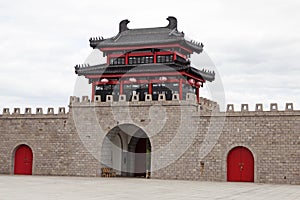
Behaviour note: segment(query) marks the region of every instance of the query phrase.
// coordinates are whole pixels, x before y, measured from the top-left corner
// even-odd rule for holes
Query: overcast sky
[[[284,108],[286,102],[293,102],[296,109],[300,110],[300,91],[299,87],[300,69],[300,4],[298,0],[265,1],[259,0],[239,1],[202,1],[198,0],[192,1],[114,1],[87,1],[61,0],[57,1],[23,0],[8,1],[0,0],[0,56],[0,109],[7,107],[20,107],[23,113],[25,107],[56,107],[68,105],[69,97],[73,94],[76,77],[74,66],[80,63],[84,63],[93,50],[89,46],[89,38],[99,36],[106,38],[117,34],[119,22],[124,19],[130,19],[129,28],[140,28],[166,26],[168,15],[177,17],[179,31],[183,31],[189,37],[204,44],[205,53],[214,63],[223,86],[226,99],[226,103],[233,103],[238,111],[241,103],[249,103],[252,111],[256,103],[263,103],[267,109],[270,103],[278,103],[280,110]],[[212,98],[212,82],[208,84],[202,95]],[[204,68],[213,69],[213,66],[198,66]]]

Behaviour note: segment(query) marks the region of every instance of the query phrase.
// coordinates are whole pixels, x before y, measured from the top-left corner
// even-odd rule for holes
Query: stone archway
[[[135,125],[131,124],[123,124],[115,127],[108,132],[103,141],[101,152],[101,163],[104,168],[111,168],[117,176],[130,177],[146,177],[146,172],[150,172],[151,168],[151,144],[150,140],[145,132],[140,128]]]
[[[254,158],[252,152],[247,148],[242,146],[238,146],[230,150],[228,154],[227,161],[227,181],[244,182],[254,182]]]
[[[101,161],[103,165],[103,167],[112,168],[117,176],[121,176],[122,172],[123,158],[124,145],[122,137],[124,137],[120,131],[116,126],[115,128],[111,129],[105,137],[103,141],[101,152]]]

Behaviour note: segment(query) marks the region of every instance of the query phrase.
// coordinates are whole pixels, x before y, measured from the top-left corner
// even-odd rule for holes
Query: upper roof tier
[[[184,33],[177,30],[177,19],[174,17],[168,17],[169,24],[165,27],[149,28],[129,29],[126,25],[130,22],[127,19],[120,22],[119,27],[119,32],[116,36],[109,38],[105,39],[102,37],[90,38],[90,46],[95,49],[96,47],[102,51],[107,51],[116,49],[121,50],[131,50],[137,48],[146,46],[149,47],[159,48],[160,46],[169,45],[170,48],[173,45],[179,45],[190,54],[194,52],[201,53],[203,49],[203,44],[199,42],[191,41],[186,39]]]

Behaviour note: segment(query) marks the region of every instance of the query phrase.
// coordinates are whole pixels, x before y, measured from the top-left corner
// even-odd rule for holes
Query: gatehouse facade
[[[215,73],[205,69],[201,70],[191,65],[190,54],[203,52],[203,43],[186,40],[184,33],[177,30],[177,20],[173,17],[168,17],[169,24],[165,27],[141,29],[131,29],[127,28],[128,20],[123,20],[119,26],[119,33],[114,37],[105,39],[101,37],[90,39],[90,46],[95,49],[99,49],[107,59],[107,62],[99,65],[75,65],[75,73],[88,79],[93,92],[88,96],[79,97],[71,96],[68,108],[49,108],[45,111],[41,108],[36,108],[35,112],[30,108],[25,108],[25,112],[21,112],[20,108],[10,109],[4,108],[0,118],[0,174],[118,177],[130,177],[168,179],[180,179],[206,181],[229,181],[269,183],[300,184],[300,110],[294,110],[292,103],[287,103],[285,110],[279,110],[276,103],[271,104],[269,110],[265,110],[261,104],[255,105],[254,111],[250,111],[247,104],[242,104],[239,110],[229,103],[225,112],[220,111],[217,103],[201,97],[201,88],[208,81],[214,81]]]

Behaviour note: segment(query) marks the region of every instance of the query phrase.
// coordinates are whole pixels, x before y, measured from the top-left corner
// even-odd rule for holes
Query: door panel
[[[254,182],[254,159],[252,154],[251,151],[244,147],[236,147],[229,152],[227,160],[227,181],[244,182]]]
[[[14,163],[14,174],[27,175],[31,175],[32,173],[32,165],[33,157],[32,150],[26,145],[20,145],[15,152]]]

